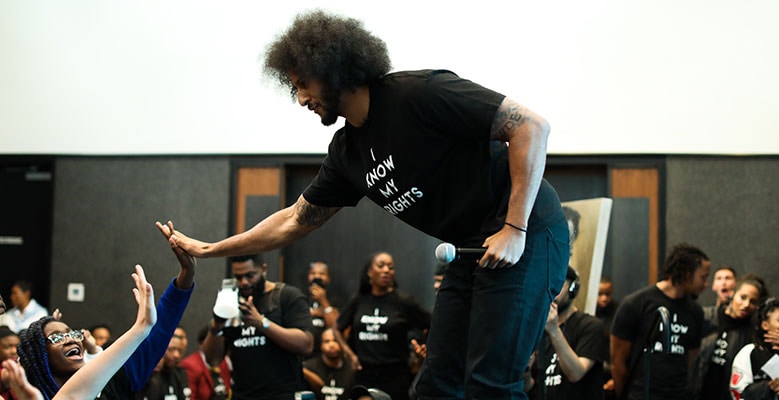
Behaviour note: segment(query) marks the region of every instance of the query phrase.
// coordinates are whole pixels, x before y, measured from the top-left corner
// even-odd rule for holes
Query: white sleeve
[[[100,346],[96,346],[97,351],[94,354],[88,353],[85,348],[84,353],[83,357],[84,363],[88,363],[104,351],[104,349]]]
[[[733,361],[730,383],[731,395],[734,400],[738,400],[741,399],[741,395],[748,385],[752,384],[754,380],[750,357],[755,345],[753,344],[747,344],[738,352]]]

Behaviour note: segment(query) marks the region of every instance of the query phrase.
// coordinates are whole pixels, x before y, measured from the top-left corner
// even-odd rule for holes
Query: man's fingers
[[[156,220],[155,225],[158,229],[166,238],[170,237],[173,231],[169,229],[169,227],[160,223],[161,222],[157,221]]]

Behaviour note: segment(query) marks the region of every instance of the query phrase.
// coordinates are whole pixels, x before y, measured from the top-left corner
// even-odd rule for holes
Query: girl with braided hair
[[[16,385],[14,394],[20,399],[75,399],[84,400],[98,397],[102,400],[130,399],[143,388],[158,362],[162,357],[187,305],[194,286],[194,271],[195,261],[171,242],[171,246],[179,261],[181,269],[178,275],[170,284],[155,307],[152,287],[147,281],[140,265],[136,265],[136,271],[132,276],[137,286],[133,290],[139,308],[136,320],[132,327],[115,342],[87,364],[83,360],[84,348],[82,341],[84,337],[80,330],[72,330],[67,324],[51,317],[44,317],[34,323],[21,335],[18,350],[24,374],[12,365],[5,374]],[[173,228],[170,222],[167,226],[158,224],[158,228],[168,239]]]

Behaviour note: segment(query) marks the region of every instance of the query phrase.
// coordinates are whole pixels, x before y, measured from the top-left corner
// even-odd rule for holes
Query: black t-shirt
[[[340,332],[350,326],[349,343],[351,348],[357,355],[361,364],[365,367],[407,363],[409,358],[409,332],[414,329],[424,330],[429,327],[431,316],[414,298],[398,290],[395,290],[383,296],[374,296],[370,294],[359,294],[347,302],[340,312],[337,325]]]
[[[603,324],[599,319],[581,312],[574,312],[561,327],[564,336],[571,347],[578,356],[589,358],[595,362],[592,368],[577,382],[573,383],[568,380],[560,367],[557,353],[552,344],[549,336],[545,334],[540,345],[543,346],[544,352],[539,352],[538,362],[540,375],[536,382],[541,390],[540,384],[546,386],[547,399],[569,399],[596,400],[604,398],[602,375],[603,371],[603,362],[608,360],[608,339],[604,332]],[[541,354],[545,357],[544,361],[539,358]]]
[[[176,366],[175,368],[164,368],[157,372],[153,373],[146,385],[135,397],[138,400],[186,400],[190,399],[191,393],[189,386],[188,378],[185,370]]]
[[[345,356],[341,368],[333,368],[326,365],[321,357],[309,359],[304,362],[304,367],[318,375],[324,382],[324,386],[316,395],[317,400],[349,400],[349,389],[354,385],[354,371],[350,361]]]
[[[700,398],[708,400],[731,400],[729,384],[731,376],[733,360],[740,349],[747,344],[751,343],[754,336],[754,328],[750,318],[735,319],[724,313],[724,308],[719,308],[718,313],[719,328],[713,333],[714,337],[707,337],[703,342],[713,341],[711,355],[707,365],[706,372],[702,379],[701,392]]]
[[[637,371],[631,387],[630,398],[644,398],[645,377],[644,340],[650,334],[648,348],[653,350],[649,355],[652,361],[650,369],[650,387],[653,398],[670,400],[675,399],[688,400],[691,395],[691,387],[688,377],[688,353],[700,347],[703,324],[703,312],[701,306],[688,296],[680,299],[671,299],[654,285],[652,285],[626,296],[620,305],[612,325],[612,334],[621,339],[632,342],[631,352],[627,367],[631,368],[637,358],[642,357],[636,366]],[[671,342],[670,349],[663,350],[662,331],[652,331],[657,314],[658,306],[664,306],[669,310]]]
[[[321,356],[321,335],[327,328],[325,318],[318,316],[312,316],[312,324],[313,328],[312,333],[314,337],[314,344],[312,353],[306,358],[316,358]],[[328,294],[328,299],[333,309],[338,309],[343,302],[336,296]],[[326,309],[322,307],[319,303],[309,296],[308,300],[310,305],[310,310],[319,309],[323,314]]]
[[[250,399],[282,399],[287,400],[293,397],[295,391],[302,390],[303,386],[301,357],[285,350],[264,335],[262,328],[252,326],[224,327],[225,344],[233,365],[233,400]],[[312,330],[311,317],[307,300],[300,290],[292,286],[276,283],[277,288],[268,293],[255,292],[253,301],[259,312],[273,322],[286,328],[297,328],[307,332]],[[282,290],[277,289],[283,285]]]
[[[505,96],[456,76],[453,72],[438,70],[423,70],[389,74],[370,85],[370,108],[367,122],[360,129],[348,124],[336,132],[318,174],[302,195],[308,202],[321,206],[353,206],[366,196],[390,213],[423,232],[442,240],[463,246],[481,245],[486,237],[502,228],[511,186],[506,143],[490,141],[490,130],[496,111]],[[545,180],[540,188],[528,222],[529,231],[539,230],[564,217],[556,193]]]

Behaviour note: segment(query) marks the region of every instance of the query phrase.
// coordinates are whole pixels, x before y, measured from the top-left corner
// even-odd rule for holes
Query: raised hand
[[[13,394],[17,400],[43,400],[44,398],[41,392],[31,384],[28,382],[24,369],[15,361],[9,359],[2,362],[2,381],[9,385]]]
[[[135,325],[149,331],[156,322],[157,318],[157,314],[155,306],[153,288],[151,284],[147,282],[143,268],[139,265],[135,265],[135,272],[132,277],[137,287],[133,289],[133,293],[138,306],[138,311]]]
[[[172,221],[168,221],[166,225],[156,222],[155,225],[167,240],[179,263],[181,268],[181,270],[176,280],[176,287],[183,290],[188,290],[193,287],[194,277],[195,272],[196,260],[194,256],[183,248],[179,246],[180,242],[176,239],[178,232],[175,231]]]
[[[184,236],[175,230],[172,221],[168,221],[166,225],[164,225],[159,222],[154,223],[168,241],[172,250],[177,257],[182,267],[186,265],[192,267],[196,266],[196,258],[179,245],[181,244],[177,239]]]

